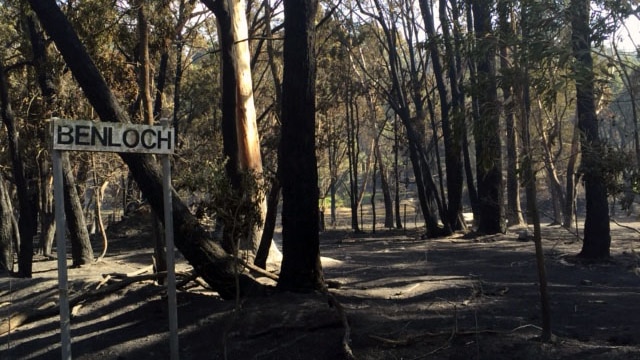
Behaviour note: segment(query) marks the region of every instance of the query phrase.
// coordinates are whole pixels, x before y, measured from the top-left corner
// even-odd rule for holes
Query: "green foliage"
[[[226,161],[212,161],[208,160],[200,163],[185,174],[177,185],[182,191],[194,195],[193,204],[196,214],[200,217],[212,217],[226,226],[232,239],[244,239],[248,237],[256,226],[262,226],[261,204],[265,193],[264,183],[259,175],[253,172],[246,172],[241,175],[240,189],[235,188],[226,174],[225,167]]]
[[[590,165],[583,164],[578,174],[580,176],[587,174],[590,176],[600,176],[603,180],[609,196],[616,196],[622,193],[627,188],[626,179],[631,179],[633,192],[639,192],[640,177],[636,165],[635,167],[634,154],[625,150],[621,150],[608,146],[603,146],[599,156],[590,156],[593,161]]]

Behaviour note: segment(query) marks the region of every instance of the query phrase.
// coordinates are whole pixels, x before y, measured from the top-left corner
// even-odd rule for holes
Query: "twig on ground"
[[[427,332],[399,339],[391,339],[376,335],[369,335],[370,338],[377,340],[385,344],[395,346],[403,346],[410,345],[425,338],[432,337],[436,337],[448,335],[452,337],[457,336],[476,336],[480,334],[491,334],[506,335],[514,333],[520,330],[532,327],[541,331],[541,328],[532,324],[526,324],[507,331],[484,329],[480,329],[469,331],[453,331],[431,332]]]
[[[147,266],[142,268],[125,274],[125,277],[132,277],[136,276],[149,272],[153,271],[154,267],[153,265],[149,265]]]
[[[455,331],[452,331],[450,336],[442,345],[435,349],[425,354],[412,359],[410,360],[417,360],[426,358],[442,350],[450,347],[451,346],[451,342],[455,335]]]
[[[201,284],[196,281],[198,278],[198,274],[194,273],[196,272],[191,272],[182,280],[176,284],[176,288],[182,288],[188,284],[189,282],[194,281],[199,285]]]
[[[107,274],[105,276],[104,274],[101,280],[96,286],[96,290],[108,283],[111,279],[111,275]]]
[[[249,263],[242,259],[236,259],[245,267],[251,271],[254,272],[271,279],[277,282],[279,278],[278,275],[274,274],[259,267]]]
[[[112,277],[113,278],[128,278],[137,276],[148,272],[152,272],[153,270],[153,265],[149,265],[142,268],[133,271],[128,273],[122,273],[116,272],[108,274],[103,274],[103,278],[104,277],[108,275]]]

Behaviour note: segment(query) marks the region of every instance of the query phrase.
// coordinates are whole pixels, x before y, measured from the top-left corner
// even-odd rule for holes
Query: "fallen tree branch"
[[[196,279],[197,279],[199,275],[197,273],[193,272],[189,273],[188,273],[186,277],[182,280],[180,282],[176,283],[176,288],[180,288],[180,289],[187,285],[189,282],[193,281],[197,283]]]
[[[274,274],[263,269],[255,265],[249,263],[242,259],[236,259],[245,267],[251,271],[275,281],[278,281],[279,277],[278,275]]]
[[[140,275],[144,273],[153,271],[154,267],[153,265],[149,265],[147,266],[132,272],[126,273],[125,277],[132,277]]]
[[[55,306],[42,307],[48,303],[47,302],[41,303],[40,306],[34,307],[27,310],[18,312],[12,315],[0,324],[0,335],[4,335],[26,323],[39,320],[46,318],[55,316],[59,314],[59,308],[58,303],[53,303]],[[114,292],[134,283],[149,280],[154,280],[161,276],[167,275],[159,272],[158,274],[152,274],[129,277],[104,287],[92,289],[88,291],[76,294],[69,298],[69,307],[72,308],[82,302],[90,300]]]

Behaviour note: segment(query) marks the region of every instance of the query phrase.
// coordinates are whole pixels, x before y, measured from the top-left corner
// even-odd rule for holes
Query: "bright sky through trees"
[[[625,21],[625,25],[617,32],[616,36],[612,39],[617,40],[618,36],[620,39],[617,44],[621,50],[631,52],[635,52],[637,47],[640,46],[640,18],[632,16]]]

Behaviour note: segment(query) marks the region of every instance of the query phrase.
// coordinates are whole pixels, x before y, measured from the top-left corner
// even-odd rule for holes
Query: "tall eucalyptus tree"
[[[586,209],[583,244],[580,256],[592,259],[609,258],[611,241],[609,209],[607,197],[607,191],[604,178],[602,159],[604,150],[598,131],[598,123],[594,98],[594,80],[593,59],[591,53],[590,0],[571,0],[568,10],[572,28],[571,39],[573,54],[576,61],[575,68],[575,74],[578,122],[580,132],[582,158],[580,166],[585,189]]]
[[[477,223],[479,233],[490,234],[504,232],[503,203],[502,156],[501,141],[499,107],[497,95],[496,72],[495,62],[496,56],[496,42],[492,27],[492,11],[493,1],[489,0],[473,1],[471,5],[476,44],[475,49],[477,76],[477,87],[474,91],[478,102],[478,118],[474,125],[474,135],[476,154],[476,171],[479,207]]]
[[[514,94],[515,85],[519,80],[517,73],[514,69],[518,66],[512,66],[515,51],[511,50],[515,48],[515,24],[509,21],[513,10],[511,1],[499,0],[497,8],[499,21],[500,49],[500,73],[502,77],[501,87],[504,101],[506,135],[506,152],[507,162],[506,181],[507,201],[505,213],[509,226],[520,225],[524,223],[520,201],[520,187],[518,183],[518,154],[519,154],[517,133],[516,114],[517,108],[515,99],[518,94]]]
[[[253,92],[253,85],[251,67],[251,58],[249,50],[249,34],[247,25],[245,1],[203,0],[202,2],[215,14],[218,22],[219,39],[222,52],[222,124],[224,147],[224,153],[228,160],[226,164],[227,174],[235,191],[246,194],[259,206],[261,219],[259,224],[253,224],[253,230],[246,239],[231,239],[228,232],[234,224],[226,224],[224,241],[227,251],[241,250],[243,256],[247,256],[249,261],[253,262],[260,243],[266,209],[265,199],[261,184],[263,171]],[[247,177],[257,180],[256,187],[246,188]]]
[[[446,1],[439,1],[440,19],[442,27],[442,37],[435,33],[435,20],[431,6],[427,0],[420,0],[420,6],[427,36],[428,47],[431,57],[431,62],[439,96],[441,126],[444,144],[447,186],[447,201],[445,207],[447,226],[454,230],[462,229],[461,215],[462,209],[462,198],[463,180],[461,142],[462,137],[460,133],[463,128],[460,124],[462,120],[458,99],[457,72],[455,65],[452,41],[449,29],[451,25],[446,13]],[[440,43],[444,43],[446,48],[445,53],[445,64],[451,88],[447,88],[444,69],[442,65]]]
[[[316,109],[315,98],[316,65],[314,56],[315,34],[315,17],[318,6],[318,0],[284,0],[285,25],[283,89],[282,96],[282,122],[279,152],[279,171],[283,197],[282,212],[283,257],[281,274],[278,283],[278,288],[282,290],[305,291],[322,289],[324,285],[319,249],[318,196],[318,182],[317,161],[315,151],[315,113]]]
[[[9,83],[5,69],[3,64],[4,60],[0,58],[0,117],[7,131],[9,150],[12,166],[12,172],[14,183],[17,189],[18,200],[19,204],[19,224],[20,242],[18,256],[18,275],[25,277],[32,277],[33,239],[36,233],[37,228],[36,223],[36,207],[30,196],[32,192],[28,185],[23,158],[20,145],[19,132],[16,126],[16,117],[11,105]]]
[[[427,66],[426,61],[416,47],[416,43],[405,39],[416,34],[415,17],[404,19],[407,25],[405,29],[400,30],[396,21],[397,13],[393,13],[378,0],[373,0],[368,8],[358,1],[359,10],[364,14],[375,21],[381,32],[379,36],[386,62],[388,82],[384,87],[380,87],[379,91],[384,95],[389,105],[398,116],[405,128],[408,141],[409,154],[415,178],[419,202],[426,225],[427,230],[426,237],[433,237],[443,236],[451,233],[451,228],[446,221],[443,200],[434,181],[434,177],[431,168],[431,155],[427,148],[425,138],[427,111],[425,104],[424,88],[425,70]],[[413,13],[406,13],[404,6],[402,15],[412,17]],[[439,223],[445,224],[443,228]]]

